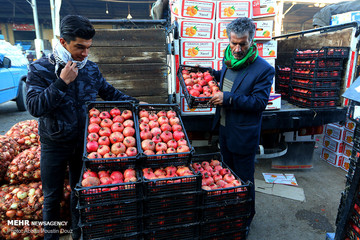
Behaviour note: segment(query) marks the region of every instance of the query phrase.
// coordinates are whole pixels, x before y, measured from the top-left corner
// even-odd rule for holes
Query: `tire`
[[[16,102],[18,110],[21,111],[25,111],[27,110],[26,103],[26,86],[25,81],[23,81],[21,80],[19,84],[18,91],[18,97],[16,98]]]

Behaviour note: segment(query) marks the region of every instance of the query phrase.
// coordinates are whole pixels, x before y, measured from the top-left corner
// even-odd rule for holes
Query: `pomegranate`
[[[100,136],[108,136],[108,138],[111,134],[111,132],[110,128],[106,127],[102,127],[98,130],[100,131],[98,132]]]
[[[104,176],[106,177],[102,177],[100,178],[100,182],[103,186],[104,185],[112,184],[113,180],[112,182],[112,178],[108,177]]]
[[[157,114],[154,113],[150,113],[149,116],[149,120],[152,121],[157,121],[158,119],[158,118]]]
[[[218,173],[217,173],[213,175],[212,176],[215,182],[219,182],[217,181],[222,180],[222,176]]]
[[[86,179],[88,177],[98,177],[97,173],[92,171],[89,169],[83,174],[83,179]]]
[[[214,167],[220,165],[220,161],[218,160],[216,160],[212,159],[210,163],[210,166]]]
[[[177,124],[173,124],[175,125],[172,125],[172,130],[173,132],[178,131],[182,131],[182,129],[181,125]]]
[[[117,155],[121,153],[125,153],[126,147],[123,143],[119,142],[116,143],[111,146],[111,152]]]
[[[134,121],[129,119],[127,121],[126,119],[123,123],[124,127],[134,127]]]
[[[135,129],[132,127],[125,127],[123,131],[124,132],[122,132],[125,137],[132,136],[134,136],[135,132]]]
[[[99,138],[98,143],[100,145],[110,145],[110,141],[109,137],[105,136],[103,136]]]
[[[166,151],[167,154],[176,153],[176,149],[171,147],[169,147]]]
[[[109,137],[111,144],[113,144],[117,142],[122,142],[124,139],[124,137],[122,133],[118,132],[113,132]]]
[[[204,186],[203,184],[202,189],[206,191],[212,190],[209,186],[205,185]]]
[[[214,179],[207,173],[206,172],[203,176],[202,183],[202,185],[206,185],[208,186],[212,183],[214,183]]]
[[[184,132],[180,131],[175,131],[173,134],[173,138],[177,141],[179,141],[181,139],[185,138],[185,136]]]
[[[148,117],[143,117],[139,119],[139,123],[144,123],[148,124],[150,120],[149,119]]]
[[[116,107],[114,107],[114,108],[110,110],[110,115],[114,118],[116,116],[117,116],[121,115],[121,111]]]
[[[228,183],[232,183],[235,178],[233,174],[230,173],[223,176],[224,181],[226,181]]]
[[[87,157],[90,159],[95,159],[103,157],[102,156],[96,152],[91,152]]]
[[[158,122],[157,123],[157,119],[156,121],[152,120],[150,120],[148,124],[151,130],[152,129],[156,127],[159,127],[160,126]]]
[[[152,136],[156,136],[161,134],[162,132],[160,128],[159,127],[155,127],[150,130],[150,131],[152,135]]]
[[[100,136],[96,133],[90,133],[87,137],[88,142],[93,141],[98,141],[99,137]]]
[[[134,147],[131,147],[127,148],[126,152],[127,156],[136,156],[137,154],[137,149]]]
[[[98,109],[94,108],[93,108],[89,110],[89,116],[91,116],[95,115],[99,116],[100,112]]]
[[[107,145],[100,145],[97,150],[97,153],[101,155],[102,156],[106,155],[105,154],[110,152],[110,147]]]
[[[110,113],[106,111],[104,111],[100,113],[99,116],[101,119],[110,119],[111,117]]]
[[[221,180],[216,181],[216,183],[220,188],[224,188],[224,186],[228,183],[226,182],[225,181],[221,179]]]
[[[210,183],[209,186],[211,189],[211,190],[218,189],[218,186],[214,183]]]
[[[139,116],[140,118],[145,117],[149,118],[147,117],[149,117],[149,112],[144,109],[143,109],[139,111]]]
[[[228,168],[224,168],[220,170],[219,173],[224,176],[224,175],[229,174],[231,173],[229,169]]]
[[[172,127],[168,124],[164,124],[160,126],[161,131],[163,132],[167,131],[171,131],[172,129]]]
[[[149,130],[150,130],[150,128],[149,124],[145,123],[142,123],[139,125],[140,131],[146,130],[144,129]]]
[[[146,151],[144,150],[149,150],[154,151],[155,149],[155,144],[152,140],[148,139],[144,139],[146,140],[142,141],[141,145],[143,150]]]
[[[103,119],[100,124],[101,127],[106,127],[111,128],[111,127],[113,123],[111,119]]]
[[[218,171],[219,171],[220,174],[220,170],[224,168],[220,165],[216,165],[215,167],[214,165],[214,169]]]
[[[123,116],[119,115],[117,116],[116,116],[111,120],[115,123],[116,122],[123,123],[125,120]]]
[[[100,124],[102,120],[101,120],[100,116],[99,118],[96,114],[93,114],[91,118],[89,120],[90,125],[92,123]]]
[[[148,139],[152,139],[153,137],[152,133],[148,130],[144,130],[140,132],[140,138],[143,140]]]
[[[91,141],[87,143],[86,148],[88,153],[92,152],[96,152],[99,146],[98,142],[96,141]]]
[[[144,153],[146,155],[155,155],[154,151],[152,150],[145,150]]]
[[[124,110],[121,115],[125,120],[132,119],[132,112],[129,110]]]
[[[88,128],[88,132],[91,133],[98,133],[100,129],[100,126],[99,125],[95,123],[90,123],[92,124],[89,124]]]
[[[161,116],[165,116],[165,118],[167,114],[166,111],[162,110],[158,112],[157,115],[160,119]]]
[[[174,139],[172,139],[167,142],[167,147],[176,149],[178,145],[176,140]]]
[[[177,141],[178,145],[179,146],[183,146],[181,145],[187,146],[187,141],[185,139],[181,139]]]
[[[126,137],[123,141],[124,145],[128,148],[137,146],[136,145],[136,141],[134,137],[128,136],[130,137]]]
[[[123,132],[124,128],[123,124],[119,122],[114,122],[112,126],[111,127],[111,131],[114,132]]]
[[[179,176],[184,176],[185,173],[191,173],[190,169],[188,167],[184,166],[179,166],[177,169],[176,174]]]
[[[171,117],[176,117],[177,115],[175,111],[174,110],[170,110],[166,112],[168,113],[166,115],[168,119],[173,118]]]
[[[193,88],[193,90],[192,88],[189,92],[189,94],[195,97],[199,97],[200,93],[199,91]]]
[[[173,134],[169,131],[164,131],[166,132],[162,132],[160,136],[163,141],[164,142],[166,143],[172,139],[173,139]]]
[[[166,143],[162,142],[158,142],[160,143],[157,143],[155,149],[157,152],[160,151],[165,151],[166,153],[167,148],[168,148]]]
[[[126,178],[136,177],[136,173],[134,169],[130,168],[129,168],[125,170],[123,175],[125,179]]]
[[[82,180],[82,186],[85,187],[97,186],[100,185],[100,181],[99,178],[95,177],[87,177],[87,178]]]
[[[189,147],[184,145],[182,145],[178,146],[179,147],[175,150],[179,153],[182,152],[190,152],[190,148]]]
[[[113,158],[117,157],[116,154],[115,154],[111,152],[104,154],[103,158]]]
[[[170,118],[169,117],[169,122],[171,126],[175,125],[176,124],[180,124],[180,119],[178,117],[174,116]]]
[[[161,140],[160,135],[157,135],[153,137],[152,140],[155,144],[161,142],[162,142],[162,138]]]
[[[160,118],[159,116],[158,122],[160,125],[160,126],[164,124],[168,124],[169,123],[169,119],[165,116],[161,116]]]

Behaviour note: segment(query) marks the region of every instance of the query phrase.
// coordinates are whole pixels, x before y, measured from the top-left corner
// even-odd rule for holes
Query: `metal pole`
[[[37,9],[36,0],[32,0],[31,2],[32,10],[33,8],[33,13],[35,29],[36,33],[35,46],[36,55],[37,59],[41,58],[40,50],[44,49],[43,48],[43,43],[40,34],[38,18]]]

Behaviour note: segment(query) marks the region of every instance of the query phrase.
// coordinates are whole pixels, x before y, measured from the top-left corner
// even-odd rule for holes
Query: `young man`
[[[255,32],[255,26],[252,20],[248,18],[239,18],[232,21],[227,27],[227,32],[229,37],[230,43],[225,51],[222,70],[213,72],[218,82],[219,80],[222,92],[216,93],[209,102],[217,106],[214,123],[214,127],[220,122],[219,132],[220,150],[225,162],[242,180],[254,182],[255,157],[259,142],[260,136],[262,113],[267,105],[275,70],[263,59],[258,54],[257,48],[253,40]],[[251,216],[248,224],[249,226],[255,213],[255,192],[253,187],[251,190],[252,203]]]
[[[102,76],[96,64],[88,60],[89,51],[95,31],[89,20],[81,16],[70,15],[65,17],[61,22],[60,29],[61,34],[59,43],[55,47],[53,54],[46,58],[42,58],[30,65],[30,70],[27,81],[27,104],[30,114],[39,118],[39,133],[41,141],[41,175],[44,198],[43,219],[46,223],[59,220],[60,203],[63,193],[63,187],[67,163],[69,167],[69,178],[72,191],[71,196],[72,230],[72,239],[80,239],[81,232],[78,226],[79,214],[76,209],[77,199],[74,188],[80,177],[81,172],[85,122],[87,111],[85,103],[89,101],[94,101],[98,95],[105,100],[132,100],[138,102],[135,98],[128,96],[111,86]],[[59,226],[45,226],[45,239],[59,239]]]

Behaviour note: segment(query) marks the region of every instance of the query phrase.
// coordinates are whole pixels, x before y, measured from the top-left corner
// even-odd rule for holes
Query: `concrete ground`
[[[321,141],[318,141],[313,156],[313,168],[308,170],[301,170],[281,171],[271,169],[271,160],[259,160],[256,166],[255,179],[263,180],[262,173],[294,173],[299,186],[304,189],[306,201],[302,202],[267,194],[256,192],[256,214],[247,240],[318,240],[325,239],[326,232],[335,232],[335,221],[337,214],[341,193],[344,189],[346,172],[339,168],[334,167],[320,159],[321,145]],[[34,118],[26,112],[18,112],[13,101],[8,103],[0,104],[0,135],[4,135],[8,129],[14,124],[20,121]],[[71,239],[70,235],[65,235],[60,239],[65,240]]]

